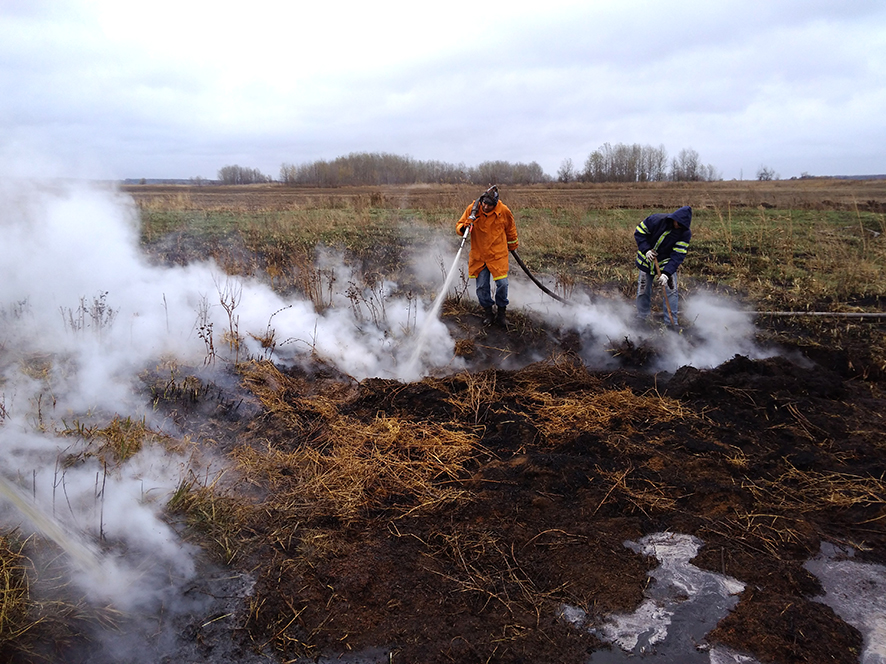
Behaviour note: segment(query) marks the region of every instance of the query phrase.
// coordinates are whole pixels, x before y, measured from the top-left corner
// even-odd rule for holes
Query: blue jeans
[[[645,320],[650,316],[652,294],[653,288],[660,290],[655,277],[643,271],[639,271],[637,294],[637,313],[638,317]],[[666,325],[678,325],[678,287],[676,274],[673,274],[670,280],[673,287],[665,286],[666,299],[662,295],[663,321]],[[668,305],[673,316],[672,322],[668,311]]]
[[[509,303],[508,296],[508,281],[507,277],[494,281],[496,287],[494,301],[491,292],[491,275],[488,268],[484,267],[477,276],[476,281],[476,291],[479,304],[484,308],[490,308],[494,304],[499,308],[503,308],[507,307]]]

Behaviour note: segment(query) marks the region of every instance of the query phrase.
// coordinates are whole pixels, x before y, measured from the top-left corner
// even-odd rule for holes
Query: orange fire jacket
[[[516,226],[512,211],[500,200],[494,209],[487,214],[480,206],[470,234],[469,277],[476,278],[485,265],[495,281],[508,276],[509,251],[518,249],[518,240]],[[456,225],[456,231],[462,236],[465,228],[470,222],[468,218],[474,203],[468,206]]]

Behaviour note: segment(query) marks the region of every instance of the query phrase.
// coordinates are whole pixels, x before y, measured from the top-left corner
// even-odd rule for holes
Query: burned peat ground
[[[173,506],[186,534],[224,562],[256,579],[252,596],[222,624],[205,619],[188,628],[206,656],[229,651],[228,635],[240,648],[289,662],[366,652],[361,661],[446,662],[582,662],[596,649],[612,647],[558,617],[564,604],[582,608],[593,620],[637,608],[657,561],[631,552],[623,542],[661,531],[690,534],[705,542],[693,564],[745,583],[738,605],[706,638],[764,662],[859,662],[863,636],[814,598],[823,593],[818,580],[802,567],[827,542],[856,550],[856,559],[886,564],[886,444],[882,432],[886,401],[879,371],[865,347],[835,349],[811,339],[789,348],[789,334],[760,330],[782,342],[783,355],[759,361],[738,356],[709,371],[684,366],[671,375],[650,373],[642,366],[654,352],[654,338],[612,349],[623,368],[604,372],[589,371],[577,357],[577,339],[518,317],[512,331],[482,330],[470,313],[444,315],[472,369],[410,383],[379,379],[353,381],[319,362],[310,369],[285,368],[263,360],[240,365],[241,394],[215,399],[194,396],[209,390],[155,391],[156,404],[232,460],[236,470],[208,486],[195,481]],[[548,358],[513,370],[495,369],[494,360],[533,352]]]
[[[69,294],[63,344],[54,348],[58,298],[10,299],[4,315],[4,382],[0,405],[13,506],[29,495],[54,519],[37,519],[50,528],[19,527],[24,510],[11,507],[11,530],[0,536],[0,662],[214,662],[581,662],[627,658],[583,627],[645,607],[665,563],[637,553],[636,541],[668,531],[703,542],[693,564],[745,586],[732,613],[706,623],[694,654],[665,661],[722,662],[720,644],[764,662],[858,662],[865,637],[817,599],[829,585],[806,569],[821,550],[854,552],[853,561],[886,563],[883,412],[886,339],[881,319],[779,317],[782,312],[884,312],[882,184],[801,180],[794,183],[716,183],[532,188],[508,193],[520,215],[526,257],[566,296],[625,300],[634,287],[629,230],[652,208],[691,203],[698,213],[686,298],[716,292],[768,313],[730,339],[754,359],[716,350],[713,369],[680,368],[666,350],[697,342],[698,357],[728,324],[713,313],[690,321],[679,344],[661,329],[632,330],[627,338],[591,339],[609,329],[608,307],[544,319],[528,301],[509,312],[511,330],[482,329],[464,277],[441,313],[455,351],[435,354],[429,376],[416,382],[350,377],[421,375],[400,365],[395,339],[409,331],[415,303],[434,296],[453,243],[452,217],[474,193],[451,187],[341,190],[237,187],[137,188],[146,266],[132,252],[130,231],[71,252],[69,224],[81,235],[84,208],[76,195],[70,208],[18,225],[38,230],[42,240],[11,252],[25,258],[12,284],[53,285]],[[51,535],[55,517],[95,545],[85,578],[72,557],[71,537]],[[96,217],[112,229],[133,211],[118,216],[116,203]],[[674,373],[654,372],[660,358]]]

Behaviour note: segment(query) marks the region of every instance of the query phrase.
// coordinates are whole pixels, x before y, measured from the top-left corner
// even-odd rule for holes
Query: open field
[[[694,210],[692,264],[683,277],[699,287],[728,287],[768,310],[861,305],[878,302],[883,295],[886,272],[882,242],[876,239],[886,233],[886,181],[812,180],[763,182],[667,183],[516,188],[503,190],[503,198],[517,215],[523,256],[531,266],[566,283],[578,282],[592,288],[615,286],[629,297],[635,277],[629,258],[634,251],[632,229],[647,214],[690,204]],[[245,187],[127,187],[143,214],[142,240],[150,252],[171,263],[212,256],[232,273],[267,275],[279,290],[297,289],[320,244],[340,249],[385,275],[402,276],[406,255],[438,237],[445,237],[476,192],[466,187],[428,186],[324,190],[264,185]]]
[[[541,279],[577,305],[555,309],[513,268],[515,303],[509,330],[481,327],[474,293],[463,281],[443,305],[442,319],[453,347],[451,363],[431,367],[416,381],[353,371],[316,341],[300,354],[283,354],[286,330],[237,329],[230,290],[217,293],[231,323],[225,333],[203,326],[207,367],[160,360],[139,374],[139,396],[154,414],[175,426],[175,439],[121,413],[98,426],[66,425],[57,435],[86,441],[87,453],[113,470],[145,447],[188,448],[223,459],[224,473],[185,475],[166,505],[166,519],[181,537],[201,547],[202,574],[252,580],[249,592],[218,591],[198,579],[191,586],[226,599],[189,614],[151,617],[175,636],[169,662],[303,662],[350,657],[351,662],[585,662],[595,653],[621,659],[601,628],[613,614],[630,614],[644,601],[657,561],[624,545],[661,532],[691,534],[704,544],[692,564],[743,584],[735,607],[701,636],[701,646],[670,661],[709,662],[708,648],[751,656],[760,663],[856,663],[870,645],[861,627],[819,600],[825,584],[804,565],[831,544],[835,561],[886,565],[886,335],[884,318],[843,316],[886,313],[886,181],[799,180],[795,181],[503,188],[502,199],[514,211],[520,235],[520,254]],[[230,277],[248,278],[342,328],[396,332],[382,324],[398,301],[430,303],[458,246],[453,223],[478,192],[466,187],[403,187],[323,190],[262,187],[127,187],[139,214],[139,250],[153,266],[172,269],[211,259]],[[27,606],[35,543],[8,533],[0,544],[6,588],[0,631],[0,653],[12,662],[105,662],[79,635],[110,621],[120,630],[144,617],[113,616],[75,597]],[[605,337],[635,289],[633,229],[647,214],[689,204],[694,208],[692,245],[680,274],[686,303],[712,298],[720,307],[686,320],[678,340],[666,329],[621,327]],[[745,315],[737,312],[827,312],[828,316]],[[565,606],[583,616],[584,626],[563,619]],[[678,351],[694,362],[668,365],[668,354]],[[699,357],[723,344],[712,365]]]
[[[802,180],[750,181],[630,183],[585,184],[579,183],[504,187],[502,191],[505,198],[514,208],[577,209],[592,211],[620,208],[674,208],[686,204],[699,208],[756,207],[760,205],[785,209],[823,209],[884,211],[886,204],[886,180],[860,180],[811,178]],[[408,185],[339,188],[289,187],[276,184],[239,186],[129,185],[123,189],[135,198],[141,207],[149,209],[187,209],[209,211],[282,211],[315,208],[325,209],[347,207],[360,210],[367,208],[438,210],[456,209],[470,202],[477,194],[475,185]]]

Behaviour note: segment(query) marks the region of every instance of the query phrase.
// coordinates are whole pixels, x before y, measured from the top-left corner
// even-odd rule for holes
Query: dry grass
[[[869,209],[871,204],[882,204],[886,190],[886,182],[879,180],[862,181],[816,178],[812,179],[762,182],[753,181],[625,183],[584,184],[580,183],[502,187],[502,193],[510,207],[547,209],[555,213],[593,210],[665,208],[689,204],[697,208],[757,208],[763,205],[783,209]],[[183,210],[238,213],[349,210],[364,212],[375,210],[407,209],[435,212],[456,209],[461,212],[479,192],[478,187],[469,185],[406,185],[325,188],[311,187],[289,187],[273,184],[245,186],[134,185],[123,187],[141,209],[155,211]]]
[[[787,471],[773,480],[752,482],[748,481],[745,485],[761,503],[769,505],[775,510],[799,513],[829,509],[847,509],[857,506],[886,505],[886,483],[883,478],[863,477],[841,473],[830,473],[803,471],[791,466]]]
[[[244,531],[244,526],[249,523],[252,509],[243,497],[233,495],[220,484],[221,476],[217,476],[208,481],[191,476],[181,482],[167,504],[167,510],[172,514],[184,514],[189,526],[203,535],[203,545],[220,560],[227,564],[233,564],[244,551],[248,535]]]
[[[148,427],[144,417],[139,420],[116,415],[106,424],[87,424],[75,419],[71,425],[67,425],[60,431],[61,435],[81,438],[87,444],[73,458],[69,457],[65,464],[70,464],[83,459],[93,457],[97,458],[104,464],[116,465],[125,462],[146,447],[159,444],[171,451],[181,449],[181,443],[169,436],[158,432]]]
[[[29,562],[23,554],[24,543],[16,541],[9,533],[0,537],[0,646],[11,641],[17,641],[37,623],[30,618],[31,608],[28,573]]]
[[[886,505],[886,486],[882,478],[857,476],[845,473],[806,471],[789,466],[787,470],[774,479],[742,477],[739,485],[753,497],[753,507],[739,508],[719,521],[719,525],[708,527],[710,531],[742,544],[752,550],[763,551],[776,558],[781,558],[785,548],[800,544],[806,545],[820,535],[811,531],[811,523],[807,516],[830,511],[843,512],[857,508],[880,507],[880,515],[857,525],[862,526],[868,523],[879,524],[884,519],[882,506]],[[850,545],[859,550],[865,550],[869,547],[862,541],[854,541]],[[718,527],[726,532],[717,531]]]
[[[825,179],[769,182],[667,183],[512,187],[502,194],[516,214],[521,241],[521,254],[539,273],[553,275],[565,294],[580,285],[594,288],[614,284],[627,293],[634,278],[632,229],[647,214],[689,204],[695,210],[693,243],[684,269],[684,288],[726,286],[769,308],[797,309],[810,302],[886,296],[882,286],[886,281],[886,181],[839,181]],[[210,255],[230,272],[264,277],[278,290],[299,292],[322,308],[327,278],[311,266],[316,246],[335,247],[360,260],[370,257],[381,270],[402,282],[402,256],[436,236],[456,240],[451,227],[475,193],[471,187],[443,186],[323,189],[264,186],[256,187],[129,187],[143,213],[143,240],[149,245],[172,232],[202,245],[193,255],[180,246],[170,259],[180,261]]]
[[[92,606],[81,597],[82,593],[71,589],[63,559],[52,554],[52,543],[33,536],[25,540],[20,539],[14,531],[0,535],[0,662],[38,663],[60,661],[59,656],[69,643],[82,640],[84,634],[96,626],[106,629],[114,629],[120,617],[120,613],[108,606]],[[37,552],[41,561],[39,574],[32,559]]]
[[[495,369],[472,373],[466,372],[458,374],[456,378],[465,382],[465,388],[449,398],[448,402],[454,405],[458,413],[470,419],[474,424],[478,424],[492,403],[496,402],[500,397],[496,392],[497,375]]]
[[[439,426],[406,423],[396,418],[381,417],[365,425],[343,416],[328,422],[321,447],[305,446],[288,451],[270,445],[264,451],[242,446],[233,454],[238,470],[249,481],[267,488],[273,501],[269,508],[308,519],[319,516],[334,517],[346,523],[369,516],[379,510],[392,511],[401,515],[432,511],[465,495],[458,487],[447,483],[461,474],[464,461],[470,457],[474,449],[475,437]]]
[[[563,588],[544,591],[537,587],[532,578],[521,566],[518,551],[493,532],[485,530],[438,532],[426,544],[428,556],[453,563],[444,567],[452,572],[432,571],[460,592],[478,596],[478,612],[484,611],[490,603],[497,603],[511,616],[530,614],[536,618],[536,627],[540,625],[542,613]],[[511,634],[506,638],[519,638],[520,631]]]
[[[630,479],[629,477],[634,469],[630,467],[623,471],[607,471],[598,468],[598,472],[609,487],[608,491],[595,510],[595,514],[615,493],[619,498],[627,501],[647,516],[649,516],[649,511],[668,512],[674,510],[677,504],[677,496],[674,496],[674,489],[644,478]]]
[[[476,453],[476,436],[461,427],[411,421],[381,416],[367,422],[340,413],[333,398],[322,395],[305,396],[300,381],[283,374],[269,362],[257,362],[244,367],[244,378],[281,431],[281,439],[262,448],[243,446],[233,451],[237,472],[249,483],[263,488],[267,496],[263,508],[278,513],[286,513],[297,519],[332,517],[347,522],[369,517],[380,511],[394,516],[429,512],[463,497],[464,493],[454,481],[462,477],[464,464]]]
[[[603,431],[614,433],[621,439],[632,437],[648,427],[650,422],[661,424],[692,419],[693,415],[681,402],[655,394],[637,395],[630,390],[624,389],[588,393],[579,397],[558,398],[542,392],[534,396],[541,401],[535,416],[536,425],[544,434],[548,442],[555,445],[573,439],[577,431]]]

